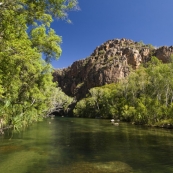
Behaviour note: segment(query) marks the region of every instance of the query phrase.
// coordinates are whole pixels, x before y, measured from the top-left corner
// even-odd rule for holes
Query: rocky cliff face
[[[173,55],[173,46],[169,47],[164,46],[157,49],[150,45],[145,45],[141,42],[135,42],[131,40],[127,39],[114,39],[108,41],[97,47],[94,51],[88,58],[74,62],[70,67],[62,69],[56,69],[53,75],[54,77],[54,81],[57,81],[59,85],[62,89],[67,95],[72,96],[79,100],[84,97],[90,88],[98,86],[101,86],[105,84],[114,83],[118,82],[121,79],[126,77],[130,72],[130,68],[137,69],[142,62],[146,62],[150,60],[151,56],[156,56],[165,63],[169,61],[171,55]]]

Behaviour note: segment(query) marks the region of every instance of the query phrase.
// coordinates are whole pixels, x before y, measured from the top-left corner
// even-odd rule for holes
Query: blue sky
[[[79,11],[72,11],[68,13],[72,24],[70,24],[64,21],[55,19],[51,26],[55,30],[58,35],[62,36],[63,43],[61,45],[62,50],[62,54],[58,61],[52,61],[53,68],[62,68],[70,66],[73,62],[87,57],[91,55],[95,48],[110,39],[119,38],[119,39],[124,38],[130,39],[136,41],[142,41],[146,44],[151,44],[155,46],[169,46],[173,45],[173,0],[78,0],[80,9]]]

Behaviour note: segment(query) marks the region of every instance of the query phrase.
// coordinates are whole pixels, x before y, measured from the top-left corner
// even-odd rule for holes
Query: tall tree
[[[41,119],[49,113],[52,108],[52,91],[57,92],[60,91],[55,90],[56,84],[52,82],[52,66],[48,63],[53,58],[59,58],[61,51],[60,45],[61,39],[50,26],[50,25],[54,18],[62,18],[68,21],[67,10],[78,8],[77,7],[77,0],[34,0],[3,0],[0,4],[0,57],[0,108],[1,112],[0,116],[1,124],[1,128],[5,126],[11,126],[15,129],[19,129],[26,126],[34,121]],[[42,54],[45,54],[46,58],[46,63],[42,58]]]

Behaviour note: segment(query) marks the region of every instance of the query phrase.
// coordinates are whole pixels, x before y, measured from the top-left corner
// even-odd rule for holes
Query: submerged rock
[[[49,169],[47,172],[46,169],[44,173],[49,173],[50,170],[52,172],[50,173],[55,173],[59,172],[64,173],[68,172],[69,173],[133,173],[133,169],[127,164],[123,162],[117,161],[113,162],[82,162],[74,163],[64,166],[59,166],[56,168]]]

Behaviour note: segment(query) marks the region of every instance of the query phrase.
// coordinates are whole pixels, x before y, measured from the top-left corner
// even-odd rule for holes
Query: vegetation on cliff
[[[54,81],[57,81],[62,89],[62,91],[71,96],[76,98],[76,100],[79,100],[85,97],[85,96],[91,88],[96,87],[102,86],[106,84],[109,84],[118,82],[129,75],[131,69],[138,69],[142,63],[146,63],[146,62],[150,61],[152,56],[155,56],[164,63],[169,62],[171,54],[173,55],[173,46],[168,47],[164,46],[157,48],[149,44],[145,44],[141,41],[142,42],[136,42],[132,40],[123,38],[121,39],[115,39],[109,40],[97,47],[89,57],[75,62],[68,68],[60,69],[55,70],[54,75]]]
[[[111,84],[105,85],[101,87],[97,87],[90,89],[87,97],[78,102],[74,110],[74,115],[78,117],[96,117],[111,118],[115,118],[138,124],[156,125],[161,126],[172,127],[173,125],[173,75],[173,62],[163,64],[162,62],[155,57],[152,57],[151,61],[140,66],[137,70],[131,71],[130,75],[123,79],[119,82],[115,84]]]
[[[58,58],[61,53],[60,42],[61,44],[61,37],[57,35],[50,25],[53,20],[53,17],[62,18],[68,20],[66,11],[74,8],[78,5],[76,0],[64,0],[60,1],[46,0],[39,1],[33,0],[34,1],[22,0],[2,0],[0,6],[0,12],[1,10],[0,19],[1,23],[0,24],[0,133],[3,133],[4,128],[12,127],[17,130],[43,118],[44,116],[48,115],[53,108],[52,100],[57,93],[62,96],[61,90],[55,89],[57,84],[52,82],[52,68],[49,63],[52,58]],[[45,60],[42,60],[42,54],[44,54]]]

